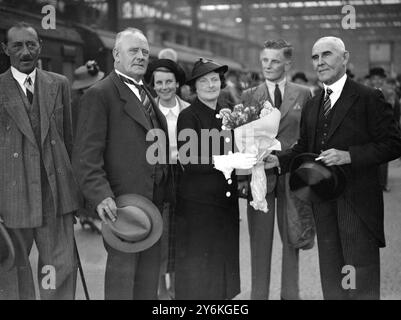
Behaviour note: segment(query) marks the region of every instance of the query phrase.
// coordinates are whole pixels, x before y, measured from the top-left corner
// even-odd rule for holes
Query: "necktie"
[[[282,97],[281,92],[279,88],[278,84],[275,85],[274,98],[274,103],[276,108],[279,109],[280,109],[282,102]]]
[[[150,100],[144,88],[143,89],[143,85],[140,85],[129,79],[121,75],[119,75],[119,76],[122,81],[135,86],[138,89],[140,96],[142,104],[147,113],[150,115],[152,114],[152,105]]]
[[[333,91],[329,88],[327,88],[323,103],[323,112],[325,117],[327,117],[331,109],[331,104],[330,95],[331,95]]]
[[[26,95],[30,104],[32,104],[33,100],[34,87],[33,86],[32,80],[29,75],[27,77],[24,82],[24,85],[26,89]]]

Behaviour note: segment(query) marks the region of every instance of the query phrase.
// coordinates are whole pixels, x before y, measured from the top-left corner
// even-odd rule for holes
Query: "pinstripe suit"
[[[351,164],[342,165],[347,177],[347,186],[343,195],[337,200],[313,206],[318,241],[320,270],[324,299],[378,299],[380,295],[380,266],[379,247],[385,247],[383,220],[383,197],[379,182],[378,168],[380,164],[395,159],[401,155],[401,142],[400,131],[394,120],[391,106],[385,102],[380,92],[347,79],[340,96],[332,110],[332,118],[326,140],[326,149],[334,148],[340,150],[347,150],[351,157]],[[294,147],[279,156],[281,170],[287,171],[291,160],[295,155],[305,152],[321,152],[316,147],[318,119],[322,108],[323,93],[308,102],[302,112],[300,138]],[[341,283],[345,275],[340,272],[346,264],[355,268],[356,289],[344,289]]]
[[[277,216],[279,229],[283,244],[282,271],[282,281],[281,296],[285,299],[298,299],[299,292],[298,285],[299,272],[298,255],[298,248],[309,246],[313,245],[314,236],[312,216],[310,208],[291,196],[288,185],[288,176],[277,176],[271,169],[267,173],[267,197],[269,213],[265,214],[255,210],[248,204],[247,210],[251,249],[252,283],[251,299],[269,299],[270,273],[274,226],[275,208],[275,201],[277,197]],[[301,110],[311,96],[308,88],[286,81],[281,109],[281,117],[277,139],[281,142],[282,150],[286,150],[294,144],[299,135],[299,127]],[[266,83],[264,82],[257,87],[249,89],[243,93],[242,100],[245,105],[260,105],[267,100],[273,104]]]
[[[0,76],[0,145],[1,149],[0,156],[0,214],[4,221],[6,227],[22,234],[25,249],[18,252],[18,267],[13,272],[15,280],[8,294],[16,298],[33,298],[33,287],[26,289],[27,294],[23,293],[25,286],[29,286],[29,282],[21,279],[31,274],[26,255],[29,254],[34,239],[39,250],[40,266],[50,264],[56,268],[57,285],[55,290],[41,290],[42,298],[56,299],[61,298],[73,298],[75,293],[75,262],[73,246],[72,212],[78,208],[78,189],[72,171],[69,158],[72,146],[70,95],[68,80],[63,76],[40,70],[36,70],[35,90],[32,108],[36,108],[40,122],[33,124],[27,106],[29,102],[9,69]],[[16,285],[21,289],[15,290]],[[6,291],[4,295],[9,297]]]

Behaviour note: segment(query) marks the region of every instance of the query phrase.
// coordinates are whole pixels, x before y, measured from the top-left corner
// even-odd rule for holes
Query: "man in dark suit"
[[[299,248],[312,248],[314,239],[313,218],[309,207],[292,196],[290,192],[288,183],[289,175],[278,176],[274,170],[266,170],[267,180],[267,192],[266,199],[268,203],[268,214],[254,209],[248,202],[247,208],[251,253],[252,281],[251,299],[268,299],[269,295],[270,277],[276,198],[277,200],[277,221],[283,245],[282,257],[281,292],[281,299],[292,300],[299,299]],[[282,150],[286,150],[294,144],[299,136],[299,126],[302,108],[311,96],[310,90],[306,87],[287,81],[286,76],[291,67],[293,48],[289,43],[282,39],[266,41],[260,55],[262,70],[266,80],[258,86],[245,91],[242,96],[242,101],[246,106],[253,105],[259,106],[268,101],[281,111],[281,118],[277,138],[281,144]]]
[[[81,102],[81,112],[79,116],[73,158],[73,164],[81,188],[90,208],[94,208],[105,224],[116,220],[116,210],[115,197],[131,193],[142,195],[154,202],[161,212],[165,195],[165,186],[168,175],[168,167],[164,164],[152,164],[147,158],[147,149],[152,143],[145,138],[151,129],[161,129],[167,132],[167,124],[163,115],[157,107],[149,91],[143,84],[142,79],[148,66],[149,52],[148,40],[139,29],[128,28],[117,35],[113,53],[115,70],[107,77],[90,88],[83,96]],[[160,264],[161,247],[160,241],[145,251],[137,253],[122,253],[105,244],[108,255],[105,279],[105,299],[157,299],[157,293]],[[168,144],[164,147],[168,151]]]
[[[379,165],[401,156],[401,139],[399,129],[395,123],[391,107],[383,98],[381,92],[359,84],[348,78],[346,74],[346,67],[349,56],[341,39],[333,37],[323,37],[315,43],[312,50],[312,63],[319,79],[324,85],[324,91],[307,103],[302,112],[300,138],[294,147],[278,157],[273,155],[267,158],[266,167],[280,166],[283,172],[288,171],[289,163],[295,155],[306,152],[318,153],[327,166],[342,166],[347,178],[347,186],[344,192],[338,199],[313,205],[313,211],[316,225],[319,253],[319,260],[323,293],[325,299],[380,299],[380,263],[379,248],[385,246],[383,219],[383,197],[379,182]]]
[[[73,213],[78,207],[78,189],[71,168],[69,156],[72,148],[72,134],[69,80],[63,76],[37,69],[36,65],[41,49],[41,42],[35,29],[26,23],[19,23],[8,30],[3,49],[10,58],[11,68],[0,76],[0,216],[14,241],[17,249],[16,266],[8,273],[0,275],[0,297],[15,299],[35,299],[35,293],[29,256],[34,240],[39,252],[39,266],[38,270],[40,295],[42,299],[73,299],[75,294],[76,274],[76,263],[73,234]],[[7,285],[2,284],[7,278]]]

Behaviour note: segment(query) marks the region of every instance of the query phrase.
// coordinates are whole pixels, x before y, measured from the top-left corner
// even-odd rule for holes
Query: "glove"
[[[248,153],[241,153],[237,152],[235,153],[231,153],[227,155],[213,156],[213,159],[215,168],[223,173],[226,179],[229,179],[234,168],[235,169],[241,169],[245,170],[250,169],[256,164],[257,160],[256,155]]]
[[[241,169],[245,170],[250,169],[256,164],[257,160],[257,158],[255,154],[248,153],[244,153],[236,152],[237,153],[232,153],[225,156],[226,158],[225,160],[232,168],[237,169]]]

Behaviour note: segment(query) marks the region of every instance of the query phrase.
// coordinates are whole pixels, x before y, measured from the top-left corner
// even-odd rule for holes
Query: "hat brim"
[[[228,66],[227,65],[223,65],[221,66],[217,66],[214,68],[209,69],[205,70],[202,72],[200,72],[188,80],[186,84],[190,85],[196,81],[196,79],[197,79],[211,72],[221,73],[225,74],[228,70]]]
[[[144,77],[145,81],[148,83],[151,81],[152,75],[155,70],[159,68],[163,67],[171,71],[175,76],[176,80],[179,84],[179,86],[180,86],[184,85],[186,81],[186,77],[184,69],[177,63],[169,59],[158,59],[149,64],[147,71]]]
[[[116,235],[107,224],[103,222],[101,232],[106,243],[116,250],[127,253],[134,253],[143,251],[154,245],[161,237],[163,229],[163,220],[160,212],[156,206],[149,200],[141,195],[133,194],[126,194],[116,198],[116,204],[117,208],[120,208],[128,206],[133,206],[142,209],[148,216],[152,222],[152,227],[148,236],[143,240],[135,242],[128,242],[123,240]]]
[[[97,75],[95,77],[91,77],[86,79],[78,80],[74,80],[71,87],[74,90],[76,90],[88,88],[97,82],[103,79],[105,74],[101,71],[99,71]]]
[[[317,162],[318,165],[329,170],[334,179],[329,180],[323,180],[317,184],[311,184],[311,180],[314,180],[313,175],[307,172],[303,172],[301,173],[297,171],[301,165],[307,162],[315,162],[315,159],[320,155],[312,153],[304,153],[295,157],[291,163],[290,168],[290,179],[289,181],[290,189],[297,198],[305,202],[320,203],[335,200],[343,193],[346,187],[346,177],[342,168],[338,166],[327,166],[322,162]]]
[[[14,266],[15,262],[15,251],[13,243],[5,227],[0,222],[0,237],[2,237],[6,245],[8,253],[7,254],[6,258],[0,261],[0,270],[7,271],[8,271]]]

